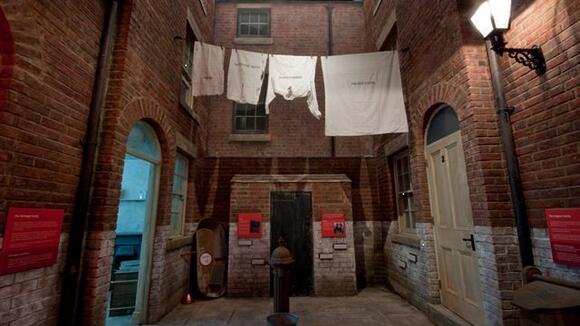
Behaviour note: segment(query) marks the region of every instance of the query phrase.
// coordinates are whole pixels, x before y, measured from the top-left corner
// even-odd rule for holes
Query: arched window
[[[457,115],[451,107],[447,105],[443,105],[442,107],[438,109],[434,116],[432,118],[429,124],[427,132],[427,140],[426,138],[427,146],[459,130],[459,123]]]
[[[159,162],[161,158],[160,148],[155,131],[150,125],[143,121],[138,121],[130,132],[127,144],[127,152],[133,155],[152,162]]]

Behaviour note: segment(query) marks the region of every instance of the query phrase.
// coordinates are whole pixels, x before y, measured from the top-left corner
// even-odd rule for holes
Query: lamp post
[[[509,22],[511,7],[511,0],[490,0],[483,2],[471,18],[473,24],[487,41],[487,53],[490,64],[490,70],[495,97],[500,129],[501,140],[507,167],[508,178],[510,186],[511,199],[516,223],[520,256],[523,267],[534,265],[532,245],[520,175],[517,159],[515,153],[515,146],[511,127],[510,114],[515,110],[506,105],[500,68],[497,56],[507,52],[510,57],[515,57],[517,61],[534,70],[540,75],[545,72],[545,62],[541,50],[537,47],[530,49],[514,49],[506,48],[502,33],[509,28]]]
[[[508,48],[503,36],[503,31],[509,29],[510,24],[511,0],[487,0],[482,3],[471,17],[471,21],[483,37],[491,42],[491,49],[500,55],[507,53],[509,57],[514,59],[519,63],[535,71],[539,75],[543,75],[546,71],[546,65],[542,50],[537,45],[530,48]]]

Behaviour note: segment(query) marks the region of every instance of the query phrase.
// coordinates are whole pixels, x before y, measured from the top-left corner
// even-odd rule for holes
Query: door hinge
[[[445,156],[443,155],[441,155],[441,162],[444,163],[445,163]]]
[[[438,288],[441,289],[442,287],[441,279],[438,279]]]

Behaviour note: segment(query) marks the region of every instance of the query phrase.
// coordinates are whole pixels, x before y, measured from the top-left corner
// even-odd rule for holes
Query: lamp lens
[[[495,26],[498,29],[508,29],[509,27],[511,8],[511,0],[489,0],[489,5]]]
[[[491,18],[491,12],[489,4],[487,1],[483,2],[472,16],[470,20],[476,28],[481,34],[484,38],[488,36],[494,29]]]

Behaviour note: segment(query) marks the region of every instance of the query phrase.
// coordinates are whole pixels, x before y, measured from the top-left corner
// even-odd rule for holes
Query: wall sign
[[[238,239],[257,238],[262,238],[262,213],[239,213],[238,218]]]
[[[9,208],[2,250],[0,252],[0,275],[24,271],[37,268],[49,266],[55,264],[57,260],[64,210],[59,209]]]
[[[555,263],[576,266],[580,266],[580,208],[571,208],[569,209],[546,209],[545,211],[548,227],[548,231],[551,244],[553,259]]]
[[[346,225],[345,221],[344,214],[338,213],[331,214],[329,213],[324,213],[322,216],[321,226],[322,230],[322,238],[341,238],[346,236]]]

